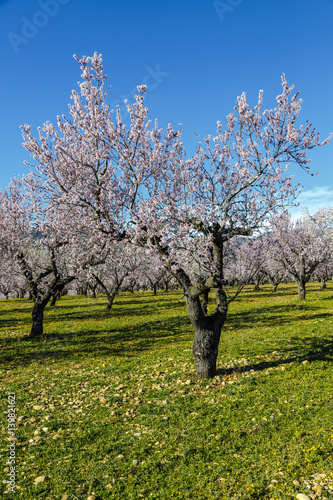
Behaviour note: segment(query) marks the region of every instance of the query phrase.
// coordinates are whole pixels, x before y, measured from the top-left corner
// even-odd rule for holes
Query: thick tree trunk
[[[155,284],[153,284],[153,295],[156,296],[157,294],[157,285]]]
[[[226,296],[223,290],[214,289],[217,301],[216,312],[212,315],[206,316],[203,310],[199,297],[190,297],[185,294],[189,317],[194,328],[195,334],[192,348],[192,352],[195,359],[197,378],[213,378],[216,374],[216,366],[218,354],[218,349],[222,327],[225,321],[227,313],[227,303]]]
[[[297,284],[298,284],[298,296],[299,300],[305,300],[306,294],[306,282],[303,280],[299,280]]]
[[[32,313],[32,324],[30,336],[32,338],[41,338],[43,335],[43,313],[45,306],[40,302],[35,302],[34,305]]]
[[[222,326],[214,330],[199,328],[195,328],[195,335],[192,350],[195,359],[197,378],[213,378],[216,374],[216,366],[218,354],[218,349]]]

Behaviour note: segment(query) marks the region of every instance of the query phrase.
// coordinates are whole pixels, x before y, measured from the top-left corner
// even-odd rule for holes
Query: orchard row
[[[244,92],[238,99],[235,106],[223,123],[219,121],[215,132],[198,141],[194,154],[187,155],[181,136],[181,128],[175,129],[169,124],[164,133],[156,121],[150,122],[145,104],[146,87],[140,84],[134,105],[126,102],[128,117],[123,117],[119,107],[114,111],[107,104],[108,92],[101,56],[96,53],[91,57],[75,58],[83,71],[79,91],[73,90],[69,117],[58,117],[56,126],[46,122],[35,137],[29,125],[22,126],[24,146],[31,154],[31,174],[14,180],[0,195],[1,275],[9,289],[27,289],[33,301],[31,336],[43,336],[43,312],[48,302],[72,283],[96,283],[107,294],[109,306],[121,287],[141,286],[150,281],[152,286],[162,280],[171,280],[183,289],[190,320],[195,330],[193,352],[199,377],[215,376],[220,333],[226,318],[229,304],[247,282],[260,272],[270,273],[276,282],[291,276],[297,281],[301,298],[305,298],[305,284],[312,274],[330,263],[329,246],[326,241],[330,233],[330,215],[327,211],[294,223],[284,211],[296,198],[300,188],[288,173],[292,163],[309,172],[307,150],[327,144],[332,136],[322,141],[310,124],[296,126],[302,101],[282,75],[282,93],[277,96],[275,108],[263,110],[263,91],[259,92],[258,103],[251,109]],[[216,300],[215,314],[207,314],[207,295],[211,289]],[[238,284],[236,295],[227,295],[228,282]]]

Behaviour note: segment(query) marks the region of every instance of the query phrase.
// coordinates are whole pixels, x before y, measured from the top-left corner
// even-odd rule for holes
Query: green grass
[[[249,286],[231,306],[220,344],[218,376],[213,380],[197,381],[191,351],[193,333],[180,293],[161,293],[156,298],[148,293],[120,294],[111,312],[105,311],[105,298],[63,297],[54,308],[48,308],[45,313],[46,340],[41,342],[25,338],[30,329],[31,304],[26,300],[0,301],[1,387],[1,453],[2,460],[0,490],[0,498],[37,499],[141,499],[292,499],[300,492],[309,493],[303,482],[316,473],[325,473],[332,478],[333,462],[333,402],[332,391],[333,369],[333,290],[321,291],[316,284],[310,284],[306,302],[298,302],[295,287],[283,285],[274,295],[267,286],[255,294]],[[7,392],[16,392],[17,427],[16,432],[16,493],[5,495],[6,465],[7,458]],[[332,498],[332,494],[325,490],[320,498]],[[41,476],[46,478],[35,485],[34,480]]]

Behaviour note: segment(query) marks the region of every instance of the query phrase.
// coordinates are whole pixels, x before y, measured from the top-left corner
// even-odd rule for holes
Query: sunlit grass
[[[26,300],[0,301],[1,363],[1,412],[7,411],[7,391],[15,391],[18,423],[16,453],[17,490],[14,498],[31,499],[89,498],[152,499],[293,499],[298,492],[309,492],[303,482],[315,473],[332,473],[333,431],[332,365],[333,351],[333,290],[320,291],[318,285],[311,283],[306,302],[298,302],[295,287],[283,285],[274,295],[267,286],[255,294],[250,286],[231,306],[220,344],[218,377],[208,381],[197,381],[191,351],[193,333],[181,293],[161,293],[156,297],[146,293],[120,295],[111,312],[105,310],[105,298],[63,297],[54,308],[47,308],[45,315],[46,341],[32,341],[24,338],[30,331],[31,304]],[[2,431],[2,480],[6,479],[7,430],[5,419]],[[330,498],[328,487],[322,493],[322,498]],[[0,495],[5,491],[5,484],[1,482]],[[34,479],[46,477],[35,486]]]

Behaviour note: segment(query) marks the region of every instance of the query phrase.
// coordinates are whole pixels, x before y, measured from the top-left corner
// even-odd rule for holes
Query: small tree
[[[108,254],[104,262],[97,266],[90,269],[89,273],[107,296],[107,310],[111,309],[115,298],[125,284],[128,278],[132,275],[135,268],[135,249],[127,245],[115,241],[111,243]]]
[[[57,212],[52,209],[38,193],[35,189],[34,179],[29,176],[22,179],[18,178],[12,181],[9,186],[4,192],[0,192],[0,245],[8,260],[15,266],[16,272],[20,274],[33,301],[31,338],[40,338],[43,334],[43,318],[44,310],[52,297],[62,292],[66,285],[75,279],[79,269],[83,269],[95,263],[96,257],[92,256],[96,243],[92,235],[88,237],[84,232],[84,228],[76,218],[74,210],[69,211],[64,207],[57,207]],[[91,249],[88,256],[81,251],[85,244]],[[101,253],[100,249],[96,252],[100,258]]]
[[[296,280],[298,288],[298,296],[299,300],[304,300],[306,296],[306,285],[318,267],[330,259],[331,251],[327,233],[323,232],[319,219],[315,215],[293,221],[290,214],[286,212],[273,220],[272,226],[273,230],[270,236],[270,246],[271,258],[284,268],[291,277]]]
[[[32,165],[37,172],[41,190],[45,190],[45,196],[53,205],[75,207],[81,211],[83,219],[99,230],[105,238],[131,241],[159,255],[167,269],[174,274],[184,291],[189,317],[195,331],[193,350],[198,377],[211,377],[215,375],[219,341],[231,299],[227,298],[224,279],[223,246],[234,236],[249,236],[263,223],[269,213],[292,201],[298,192],[285,172],[292,161],[308,171],[307,150],[329,142],[330,137],[321,143],[310,124],[296,128],[295,124],[302,103],[297,93],[292,96],[292,89],[282,76],[282,93],[277,96],[276,108],[262,111],[262,90],[256,106],[252,109],[247,102],[245,92],[239,97],[232,113],[227,116],[225,128],[218,121],[216,134],[207,136],[198,146],[195,154],[188,158],[181,140],[181,132],[168,126],[164,135],[156,122],[152,127],[144,101],[145,86],[139,86],[135,104],[126,104],[130,119],[129,128],[124,124],[118,107],[115,119],[106,102],[105,80],[101,57],[96,52],[93,57],[76,58],[82,69],[80,92],[72,91],[71,119],[58,117],[58,130],[48,122],[39,131],[39,141],[34,137],[28,125],[23,126],[24,145],[35,161]],[[213,289],[216,301],[215,313],[210,315],[204,313],[199,297]],[[193,256],[200,259],[202,273],[193,272]]]
[[[269,232],[264,235],[262,242],[264,249],[264,254],[265,256],[261,270],[262,272],[268,279],[272,285],[272,292],[275,293],[280,283],[281,283],[291,278],[283,263],[279,259],[275,259],[279,252],[279,248],[275,246],[274,240]]]

